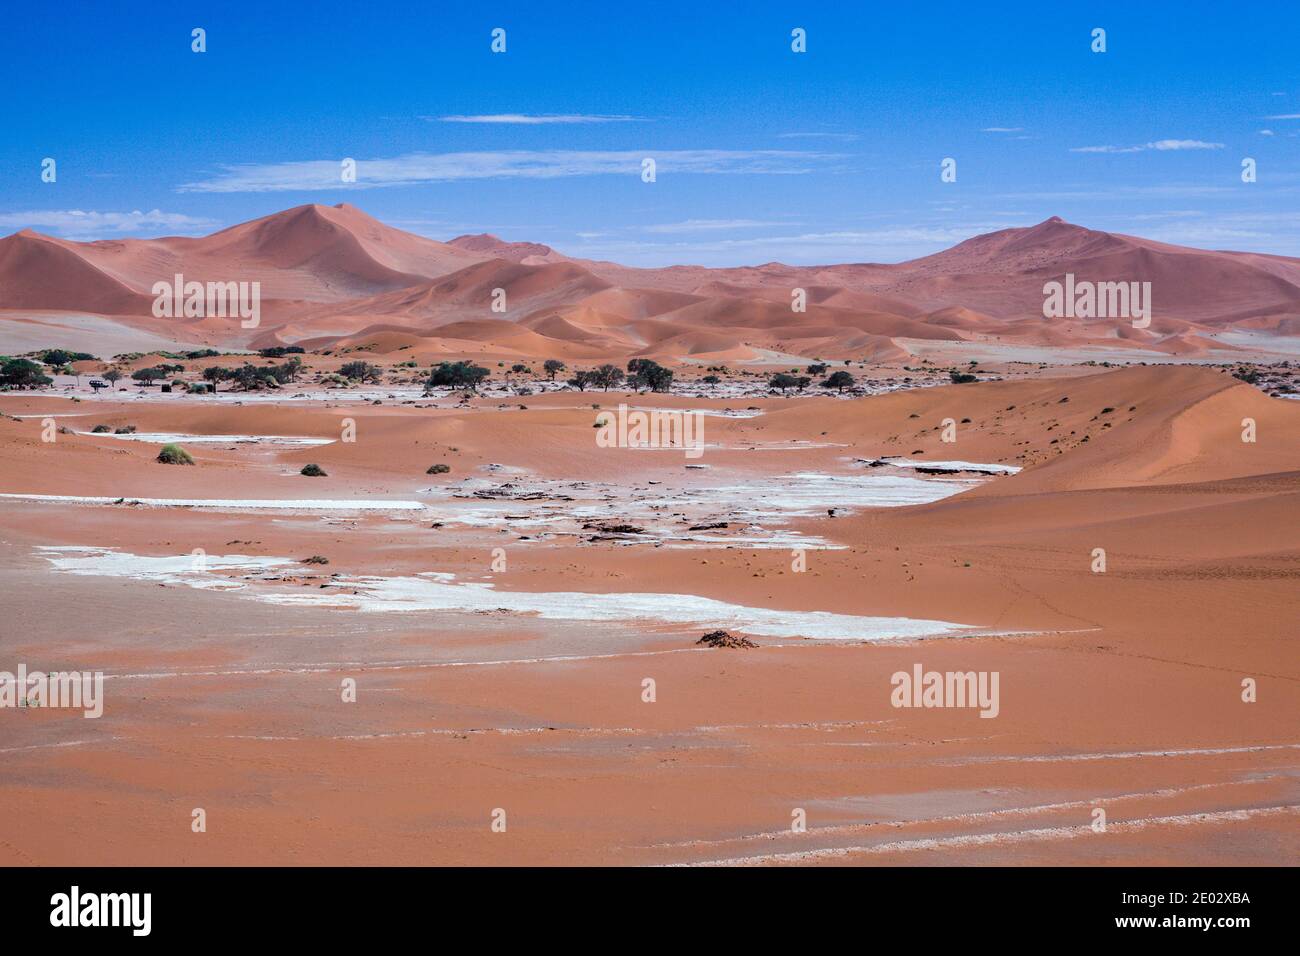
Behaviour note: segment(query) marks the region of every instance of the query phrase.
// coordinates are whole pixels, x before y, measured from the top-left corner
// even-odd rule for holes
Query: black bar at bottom
[[[0,870],[0,919],[9,939],[29,944],[33,934],[98,939],[220,942],[276,939],[337,944],[352,939],[366,943],[435,931],[435,938],[494,938],[503,931],[528,934],[538,942],[604,929],[652,939],[669,930],[675,939],[736,941],[799,928],[847,931],[860,941],[888,929],[910,928],[918,940],[1033,941],[1114,938],[1233,941],[1263,930],[1273,936],[1293,924],[1293,870],[1229,868],[1132,869],[970,868],[866,868],[703,870],[630,869],[200,868],[15,868]]]

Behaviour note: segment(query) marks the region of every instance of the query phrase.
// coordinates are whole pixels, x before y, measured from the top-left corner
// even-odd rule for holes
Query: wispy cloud
[[[562,114],[481,114],[479,115],[466,115],[424,116],[420,118],[433,122],[475,124],[545,125],[546,124],[560,124],[565,125],[632,122],[649,122],[646,118],[624,115]]]
[[[644,232],[658,234],[684,234],[777,226],[790,226],[789,222],[779,222],[748,219],[692,219],[675,223],[657,224],[644,227]]]
[[[989,127],[981,129],[981,132],[988,133],[1006,133],[1023,132],[1023,128],[1019,127]]]
[[[887,226],[866,230],[856,229],[813,231],[754,237],[735,237],[653,242],[609,238],[603,234],[578,234],[583,243],[565,251],[588,257],[606,259],[642,266],[662,266],[685,263],[718,266],[749,265],[757,262],[778,261],[790,264],[822,264],[839,262],[890,261],[933,253],[978,234],[1024,223],[990,221],[966,225],[940,226]]]
[[[1091,202],[1120,201],[1130,203],[1136,200],[1160,200],[1193,198],[1240,197],[1240,189],[1231,186],[1202,183],[1175,183],[1144,185],[1113,185],[1098,187],[1083,183],[1078,183],[1055,189],[1045,190],[1029,190],[1007,193],[995,194],[994,198],[1022,201],[1049,202],[1055,203],[1070,200]]]
[[[1144,237],[1160,241],[1206,248],[1233,248],[1277,254],[1294,255],[1300,245],[1300,222],[1291,212],[1243,211],[1218,213],[1190,213],[1186,216],[1142,231]]]
[[[550,179],[579,176],[608,175],[640,176],[644,158],[654,158],[657,176],[684,174],[803,174],[825,166],[828,161],[840,158],[837,154],[802,151],[762,150],[646,150],[630,151],[572,151],[568,150],[431,153],[413,153],[400,156],[356,161],[356,183],[345,184],[341,179],[342,162],[328,159],[293,162],[223,166],[219,173],[205,180],[183,184],[178,191],[216,193],[294,191],[371,188],[486,179]]]
[[[860,138],[858,134],[842,132],[789,132],[778,134],[778,138],[789,139],[820,139],[846,142],[855,141]]]
[[[1139,145],[1127,146],[1102,145],[1071,148],[1070,152],[1085,153],[1133,153],[1153,150],[1158,151],[1210,150],[1225,148],[1224,144],[1193,140],[1164,139]]]
[[[157,209],[149,211],[111,212],[72,209],[68,210],[42,210],[0,213],[0,228],[48,230],[66,238],[80,239],[129,234],[145,230],[156,231],[162,229],[185,233],[208,229],[218,224],[213,220],[176,213],[167,213]]]
[[[1285,120],[1300,119],[1300,113],[1292,113],[1288,114],[1278,114],[1265,116],[1264,119],[1275,120]]]

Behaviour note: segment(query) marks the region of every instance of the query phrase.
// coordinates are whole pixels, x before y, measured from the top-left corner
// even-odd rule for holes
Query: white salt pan
[[[971,627],[943,621],[890,617],[859,616],[820,611],[788,611],[738,605],[690,594],[642,593],[520,592],[496,590],[492,583],[457,583],[453,574],[435,572],[413,576],[336,578],[336,585],[359,593],[346,593],[336,588],[306,594],[273,588],[245,588],[242,593],[278,605],[343,607],[365,612],[426,611],[473,613],[502,611],[554,620],[609,623],[638,621],[703,628],[729,628],[760,636],[869,641],[954,636]],[[44,548],[47,558],[57,569],[76,574],[134,578],[211,589],[238,586],[240,582],[213,572],[248,570],[258,572],[295,563],[285,558],[252,558],[239,555],[206,557],[203,570],[196,570],[191,555],[152,557],[94,548]]]
[[[3,493],[0,498],[35,502],[95,505],[118,504],[157,507],[180,507],[217,509],[233,511],[273,510],[284,511],[322,511],[341,512],[374,511],[382,512],[423,510],[426,506],[420,502],[407,500],[339,499],[178,499],[93,496],[75,496]]]

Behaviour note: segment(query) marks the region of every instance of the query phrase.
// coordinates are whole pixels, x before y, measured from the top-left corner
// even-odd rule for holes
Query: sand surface
[[[1070,864],[1294,864],[1300,847],[1300,660],[1295,645],[1300,608],[1300,409],[1211,368],[1162,366],[1116,370],[1049,368],[992,383],[903,390],[844,401],[832,397],[698,398],[555,392],[505,406],[501,400],[207,402],[180,395],[0,396],[0,587],[5,595],[0,668],[103,670],[104,717],[48,708],[0,709],[0,862],[7,864]],[[592,405],[707,409],[704,453],[595,446]],[[895,708],[890,675],[923,669],[999,673],[1001,706],[990,720],[972,708]],[[156,444],[88,432],[99,423],[162,436],[214,436],[188,443],[195,467],[158,465]],[[712,649],[695,644],[714,625],[751,637],[756,649]],[[999,472],[917,473],[927,461]],[[207,832],[191,832],[193,809],[206,810]],[[45,416],[68,428],[43,443]],[[1256,421],[1257,442],[1239,439],[1245,417]],[[959,423],[955,443],[941,440],[946,418]],[[306,462],[320,463],[328,477],[299,476]],[[1095,548],[1106,549],[1106,572],[1092,572]],[[1243,679],[1256,682],[1257,701],[1242,702]],[[395,269],[420,250],[389,251]],[[314,446],[244,438],[327,440]]]

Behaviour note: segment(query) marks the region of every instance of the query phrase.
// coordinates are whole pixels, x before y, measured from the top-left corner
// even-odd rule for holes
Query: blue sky
[[[34,3],[10,11],[0,37],[0,69],[6,96],[0,152],[0,234],[28,226],[74,239],[203,233],[304,202],[351,202],[386,222],[437,239],[486,230],[511,240],[543,241],[569,254],[647,265],[894,261],[934,252],[977,233],[1059,216],[1087,226],[1208,248],[1300,253],[1300,3],[957,3],[339,3],[304,3]],[[347,156],[359,163],[356,184],[341,183],[338,164]],[[791,29],[807,31],[807,53],[791,52]],[[207,30],[207,53],[190,51],[194,27]],[[957,160],[957,182],[940,182],[940,162]],[[1258,182],[1240,181],[1244,157],[1256,159]],[[506,53],[491,53],[491,30],[506,29]],[[644,156],[657,160],[657,182],[640,180]],[[57,161],[57,182],[40,181],[45,156]],[[1095,27],[1106,29],[1106,53],[1090,51]]]

